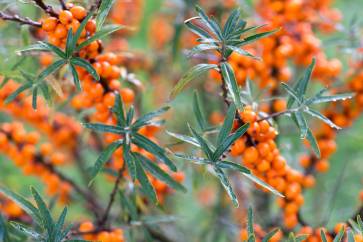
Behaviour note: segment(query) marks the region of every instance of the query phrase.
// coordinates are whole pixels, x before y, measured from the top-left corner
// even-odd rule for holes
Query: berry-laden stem
[[[124,164],[122,168],[119,170],[118,175],[115,182],[112,192],[111,192],[109,201],[105,211],[98,224],[99,224],[100,227],[103,227],[106,223],[108,219],[112,206],[115,200],[116,196],[121,180],[123,176],[123,172],[124,172],[126,167],[125,164]]]
[[[22,25],[28,25],[36,27],[41,27],[41,23],[36,21],[34,21],[27,17],[21,17],[15,14],[16,15],[10,15],[3,12],[0,12],[0,19],[1,19],[9,21],[17,22],[21,24]]]
[[[35,4],[45,11],[48,14],[53,17],[58,17],[58,15],[55,11],[51,6],[47,5],[42,1],[44,0],[34,0]]]

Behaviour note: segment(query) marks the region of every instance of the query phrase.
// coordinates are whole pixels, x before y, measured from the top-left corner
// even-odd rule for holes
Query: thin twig
[[[296,109],[288,109],[288,110],[277,112],[265,117],[263,117],[257,120],[257,122],[264,121],[262,120],[267,120],[273,118],[275,118],[279,116],[293,113],[297,111]]]
[[[103,0],[95,0],[94,4],[92,4],[90,8],[90,12],[97,12],[101,5],[102,1]]]
[[[58,17],[58,15],[52,7],[53,6],[47,5],[42,1],[44,0],[34,0],[35,4],[45,11],[48,14],[53,17]]]
[[[110,212],[113,204],[115,200],[116,195],[119,187],[119,185],[123,176],[123,172],[124,172],[126,166],[124,164],[123,167],[119,170],[118,175],[115,182],[114,187],[110,195],[110,199],[107,206],[103,216],[102,216],[100,221],[99,222],[99,226],[101,226],[101,227],[106,223]]]
[[[23,25],[30,25],[36,27],[40,27],[42,26],[40,22],[38,22],[34,21],[27,17],[21,17],[15,14],[16,15],[10,15],[3,12],[0,12],[0,19],[17,22]]]
[[[59,0],[59,2],[63,10],[67,10],[68,9],[64,0]]]

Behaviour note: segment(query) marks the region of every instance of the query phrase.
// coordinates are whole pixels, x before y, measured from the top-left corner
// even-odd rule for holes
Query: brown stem
[[[277,112],[265,117],[258,119],[257,122],[264,121],[262,120],[267,120],[273,118],[275,118],[279,116],[295,112],[297,110],[290,110],[292,109],[288,110]]]
[[[107,206],[105,211],[104,214],[99,222],[99,226],[103,227],[107,221],[108,218],[113,204],[115,200],[116,195],[119,187],[119,185],[123,176],[123,172],[124,172],[126,166],[124,164],[123,167],[119,170],[118,175],[115,182],[113,189],[110,195],[110,199]]]
[[[68,9],[66,5],[64,0],[59,0],[59,2],[63,10],[67,10]]]
[[[36,27],[40,27],[42,26],[40,22],[38,22],[34,21],[27,17],[21,17],[15,14],[16,15],[10,15],[3,12],[0,12],[0,19],[17,22],[23,25],[30,25]]]
[[[92,4],[90,8],[90,12],[94,12],[98,11],[99,7],[100,8],[102,1],[103,0],[95,0],[94,4]]]
[[[45,12],[49,15],[53,17],[58,17],[58,15],[51,6],[47,5],[42,1],[44,0],[34,0],[35,4],[41,8]]]

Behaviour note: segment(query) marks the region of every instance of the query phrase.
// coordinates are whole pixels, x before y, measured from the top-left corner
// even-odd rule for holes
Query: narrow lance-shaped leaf
[[[223,30],[223,34],[224,38],[228,38],[231,34],[236,28],[236,26],[238,22],[240,15],[240,9],[238,8],[234,10],[233,10],[231,14],[229,16],[224,26]]]
[[[11,220],[10,225],[18,231],[23,234],[39,241],[43,238],[42,237],[39,233],[35,231],[30,228],[28,228],[21,224],[17,222],[12,221]]]
[[[295,119],[298,126],[300,130],[300,138],[303,139],[307,136],[308,128],[307,122],[303,114],[299,112],[295,112],[297,113],[292,114],[292,118]]]
[[[123,145],[123,158],[127,165],[127,168],[131,177],[134,182],[136,178],[136,168],[133,157],[130,153],[130,144],[126,142],[124,142]]]
[[[207,159],[200,157],[195,156],[187,155],[176,153],[174,153],[174,157],[175,155],[178,159],[179,158],[186,160],[191,161],[199,165],[213,165],[213,162]]]
[[[33,84],[29,82],[26,83],[22,85],[16,90],[5,99],[5,103],[7,104],[13,101],[19,94],[32,87]]]
[[[100,30],[104,23],[115,1],[116,0],[102,0],[101,3],[96,19],[97,30]]]
[[[227,112],[226,117],[220,130],[218,136],[217,140],[217,144],[219,145],[227,138],[231,131],[232,130],[233,122],[235,118],[236,108],[234,104],[231,104],[229,107]]]
[[[265,236],[262,241],[263,242],[269,242],[276,233],[279,232],[279,228],[275,228],[277,229],[274,229],[267,234]]]
[[[308,109],[304,111],[306,112],[304,113],[306,113],[314,117],[319,119],[327,124],[331,127],[340,130],[338,129],[342,129],[340,127],[335,124],[329,119],[319,112],[312,109]]]
[[[58,70],[64,65],[66,64],[66,60],[62,60],[64,59],[60,60],[59,60],[53,63],[40,73],[37,79],[40,81],[44,80],[46,77],[52,74]]]
[[[90,11],[87,16],[83,19],[80,25],[75,33],[73,37],[73,45],[72,49],[74,50],[76,47],[77,43],[81,36],[83,31],[84,31],[85,27],[88,22],[92,17],[94,12]]]
[[[233,191],[232,187],[227,178],[225,174],[222,169],[218,168],[219,167],[214,167],[214,170],[219,179],[220,179],[221,183],[227,192],[227,193],[232,201],[235,207],[238,207],[239,205],[238,200],[234,192]]]
[[[196,7],[196,11],[198,12],[202,22],[206,25],[211,32],[220,40],[224,39],[223,38],[223,36],[221,30],[219,26],[213,19],[209,18],[201,7],[197,6]]]
[[[98,81],[100,78],[99,74],[97,72],[93,66],[87,61],[81,58],[77,57],[73,57],[71,60],[71,63],[74,65],[79,66],[87,70],[87,72],[93,76],[93,78],[94,78]]]
[[[148,113],[138,118],[132,126],[134,128],[138,128],[149,124],[149,123],[152,119],[161,115],[168,111],[171,108],[168,106],[164,107],[163,107],[153,112]]]
[[[109,145],[100,155],[92,168],[91,172],[91,176],[92,178],[89,184],[92,184],[95,178],[102,169],[105,164],[116,150],[118,148],[122,145],[123,141],[124,140],[117,140]]]
[[[269,36],[281,30],[279,29],[281,28],[261,33],[256,34],[251,36],[249,36],[243,39],[237,46],[238,47],[240,47],[249,44],[258,40]]]
[[[32,91],[32,107],[35,111],[37,108],[37,103],[38,91],[38,87],[34,87]]]
[[[54,53],[60,57],[60,58],[65,59],[67,55],[66,54],[63,50],[58,47],[47,42],[40,41],[39,43],[38,41],[38,43],[46,48],[47,48]]]
[[[78,91],[81,91],[82,89],[82,88],[79,77],[77,70],[76,69],[74,64],[73,66],[72,62],[69,66],[71,70],[74,82],[75,85]]]
[[[154,155],[161,161],[165,164],[173,171],[177,171],[177,168],[170,159],[166,156],[165,152],[166,151],[149,139],[144,136],[137,133],[134,133],[133,138],[132,136],[133,143],[140,147],[146,150]]]
[[[222,74],[222,76],[227,87],[229,93],[232,99],[236,106],[239,110],[243,110],[243,105],[240,98],[240,91],[232,68],[228,62],[222,62],[220,66]]]
[[[153,187],[148,179],[142,166],[141,167],[141,163],[136,159],[135,160],[136,169],[137,173],[137,177],[141,185],[143,191],[151,201],[152,203],[156,203],[157,201],[157,199],[155,191]]]
[[[178,82],[171,92],[170,97],[172,99],[176,97],[184,88],[184,87],[194,79],[199,76],[203,74],[212,69],[217,69],[218,67],[217,65],[213,64],[198,64],[190,69]]]
[[[121,127],[111,125],[107,125],[102,123],[83,123],[83,126],[86,128],[96,131],[101,132],[105,132],[119,134],[123,134],[127,132]]]
[[[308,129],[306,138],[309,142],[311,146],[312,149],[317,157],[320,158],[321,155],[318,143],[313,134],[311,130],[309,129]]]
[[[200,145],[202,150],[208,158],[209,159],[213,161],[213,152],[209,146],[206,140],[200,135],[199,135],[197,131],[196,131],[188,124],[190,131],[195,138],[198,142]]]
[[[343,101],[349,99],[351,99],[356,94],[352,93],[342,93],[344,94],[339,94],[335,95],[325,96],[317,95],[312,98],[307,100],[306,104],[308,105],[313,104],[317,104],[329,102],[334,102],[342,100]]]
[[[193,137],[188,136],[180,134],[175,133],[168,131],[166,131],[167,134],[175,138],[185,142],[193,145],[197,147],[200,147],[200,145],[197,140]]]
[[[143,165],[143,167],[147,170],[155,177],[160,180],[164,182],[174,189],[177,190],[185,192],[186,190],[186,188],[179,183],[174,180],[170,175],[163,170],[154,162],[145,157],[140,154],[136,153],[133,154],[140,160]]]
[[[213,160],[217,160],[218,159],[222,156],[224,152],[226,152],[229,147],[239,138],[246,132],[249,127],[250,124],[248,123],[244,124],[244,125],[237,129],[237,131],[227,137],[217,148],[213,155]]]
[[[207,123],[202,105],[201,104],[199,96],[197,91],[194,91],[193,102],[193,109],[195,117],[201,130],[203,131],[206,129],[207,125]]]
[[[208,39],[213,39],[211,35],[205,30],[202,28],[198,26],[193,24],[192,21],[195,20],[199,19],[199,17],[194,17],[189,19],[185,21],[184,20],[185,25],[195,34],[203,38]]]
[[[37,208],[23,197],[22,196],[7,189],[2,187],[0,187],[0,193],[14,202],[20,207],[28,214],[37,222],[39,223],[41,222],[40,215]]]
[[[73,30],[71,27],[68,31],[68,33],[66,43],[66,58],[68,58],[72,55],[74,50],[73,47],[74,49],[73,42]]]
[[[124,26],[118,25],[109,25],[102,27],[102,28],[89,38],[77,46],[75,50],[78,51],[85,47],[89,45],[93,42],[97,40],[100,40],[113,33],[123,28],[124,28]]]
[[[31,191],[40,213],[44,228],[47,230],[49,236],[50,234],[52,238],[53,236],[55,225],[48,208],[44,201],[41,197],[39,193],[37,192],[35,188],[31,187]]]
[[[250,170],[243,166],[239,165],[239,164],[227,161],[221,161],[217,163],[217,166],[222,169],[230,169],[238,171],[243,173],[250,174],[251,174]]]
[[[299,97],[299,94],[288,85],[285,83],[281,83],[281,85],[285,90],[286,91],[288,92],[289,96],[288,100],[293,100],[298,102],[300,106],[302,99],[300,95]]]
[[[268,190],[274,194],[281,197],[285,197],[282,194],[275,189],[269,185],[252,174],[248,174],[242,173],[242,174],[255,183],[259,185]]]
[[[61,232],[62,231],[65,221],[65,219],[67,215],[68,210],[67,207],[63,207],[65,208],[63,209],[61,214],[58,219],[55,226],[55,229],[58,233],[58,236],[62,234],[58,232]]]
[[[257,60],[261,60],[261,58],[259,57],[257,57],[245,50],[241,49],[241,48],[230,45],[227,45],[226,48],[241,55],[245,56],[250,57]]]
[[[117,113],[117,122],[120,127],[126,126],[126,120],[124,108],[124,103],[123,105],[122,99],[119,93],[117,93],[116,96],[115,104],[112,110],[116,115]]]
[[[195,55],[200,53],[200,52],[212,50],[217,50],[221,48],[218,45],[214,44],[202,43],[204,44],[200,44],[194,47],[189,51],[187,53],[187,57],[191,57]]]

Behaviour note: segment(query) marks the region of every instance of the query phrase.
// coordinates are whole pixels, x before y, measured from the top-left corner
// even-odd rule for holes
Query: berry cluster
[[[79,232],[83,233],[83,238],[90,241],[114,242],[124,242],[125,240],[124,236],[123,231],[122,229],[117,229],[110,231],[96,231],[95,233],[95,227],[92,222],[88,221],[81,223],[79,227]]]

